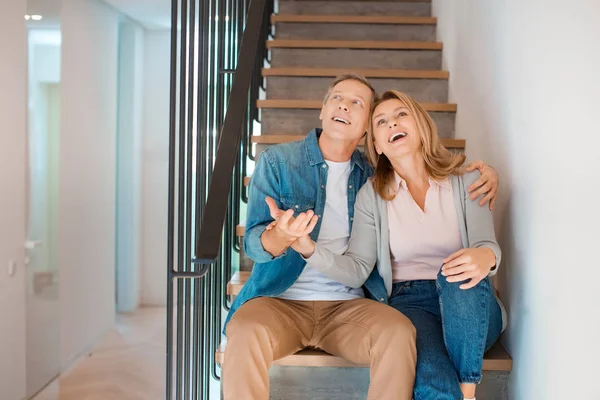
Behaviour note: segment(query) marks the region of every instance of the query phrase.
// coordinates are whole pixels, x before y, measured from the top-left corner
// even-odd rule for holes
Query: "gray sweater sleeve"
[[[496,240],[492,213],[489,209],[488,205],[480,206],[478,202],[481,199],[470,200],[467,189],[480,175],[478,171],[474,171],[463,175],[463,186],[461,190],[464,197],[463,200],[467,233],[469,247],[474,248],[489,247],[494,253],[496,257],[496,265],[489,275],[492,276],[496,274],[501,260],[501,250]]]
[[[330,278],[347,286],[355,288],[361,287],[367,279],[376,263],[377,257],[377,238],[375,216],[375,198],[371,183],[367,182],[358,193],[355,206],[353,225],[348,250],[342,255],[337,255],[316,242],[314,254],[306,260],[310,265]]]

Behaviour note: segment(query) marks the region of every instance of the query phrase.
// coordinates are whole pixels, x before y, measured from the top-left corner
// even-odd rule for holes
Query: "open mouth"
[[[346,125],[350,125],[350,123],[349,121],[345,119],[340,117],[335,116],[331,119],[336,122],[345,124]]]
[[[406,137],[408,133],[404,132],[397,132],[399,133],[394,133],[389,139],[389,143],[393,143],[398,141]]]

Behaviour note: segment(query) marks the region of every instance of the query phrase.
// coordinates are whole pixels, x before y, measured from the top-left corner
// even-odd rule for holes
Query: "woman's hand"
[[[461,282],[470,279],[470,281],[465,283],[460,286],[461,289],[469,289],[474,287],[482,280],[489,275],[490,271],[496,264],[496,258],[494,253],[489,247],[483,247],[479,248],[464,248],[452,254],[443,260],[442,275],[447,277],[447,282]]]
[[[481,161],[476,161],[469,164],[466,169],[467,173],[476,169],[480,171],[481,175],[467,190],[470,194],[470,199],[474,200],[482,196],[484,197],[479,201],[479,205],[483,207],[489,200],[489,209],[493,210],[496,201],[497,191],[499,183],[499,178],[495,169]]]
[[[312,256],[315,250],[315,242],[307,235],[299,238],[290,246],[305,258]]]

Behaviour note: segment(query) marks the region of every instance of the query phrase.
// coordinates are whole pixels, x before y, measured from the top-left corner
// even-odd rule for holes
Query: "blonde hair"
[[[421,149],[428,175],[432,178],[438,180],[444,179],[451,175],[459,174],[459,171],[465,160],[465,155],[451,152],[443,146],[438,135],[437,127],[431,117],[423,107],[407,94],[392,90],[384,93],[374,104],[372,115],[377,106],[386,101],[396,99],[403,103],[415,120],[417,130],[421,139]],[[395,197],[395,193],[389,191],[390,185],[394,180],[394,170],[390,161],[385,154],[378,154],[375,148],[372,119],[367,132],[366,147],[366,153],[369,161],[375,169],[373,180],[374,190],[385,200],[391,200]]]
[[[338,76],[331,82],[325,95],[323,103],[326,104],[335,86],[340,83],[347,80],[354,80],[359,82],[363,84],[369,88],[371,92],[371,100],[369,105],[370,109],[373,109],[377,95],[376,91],[373,87],[365,77],[359,74],[355,73],[347,73]]]

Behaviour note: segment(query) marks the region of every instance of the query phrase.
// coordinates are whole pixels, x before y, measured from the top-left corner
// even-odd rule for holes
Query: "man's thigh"
[[[277,359],[296,352],[307,346],[313,334],[315,323],[310,302],[299,302],[267,297],[260,297],[251,300],[244,304],[237,310],[228,324],[226,330],[228,340],[227,349],[234,347],[238,344],[246,346],[257,342],[270,346],[273,353],[273,359]]]
[[[375,301],[363,298],[341,302],[336,307],[327,307],[319,317],[319,323],[313,344],[332,354],[338,355],[356,363],[369,364],[372,352],[377,346],[378,342],[393,340],[396,336],[402,342],[408,337],[414,337],[415,331],[409,319],[393,308]]]

